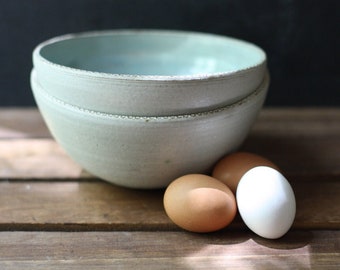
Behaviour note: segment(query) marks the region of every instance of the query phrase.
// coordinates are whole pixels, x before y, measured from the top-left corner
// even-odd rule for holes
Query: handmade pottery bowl
[[[33,61],[40,85],[51,95],[69,104],[96,111],[114,114],[145,116],[160,116],[186,114],[216,109],[232,104],[253,92],[262,82],[266,69],[266,56],[263,50],[253,44],[232,38],[209,34],[176,31],[148,30],[115,30],[110,31],[82,33],[65,35],[51,39],[37,46],[33,53]]]
[[[190,173],[207,173],[218,160],[227,153],[234,150],[242,143],[264,102],[269,82],[268,74],[264,79],[261,85],[252,93],[240,101],[218,109],[198,113],[169,116],[152,117],[144,116],[128,116],[105,113],[90,110],[67,103],[53,96],[38,83],[35,70],[31,74],[31,85],[37,104],[52,134],[56,140],[76,162],[92,174],[112,183],[127,187],[138,188],[158,188],[167,186],[172,180],[182,175]]]

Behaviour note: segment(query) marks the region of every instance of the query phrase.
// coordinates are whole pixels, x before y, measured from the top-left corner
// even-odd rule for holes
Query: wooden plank
[[[257,153],[274,161],[285,173],[318,176],[327,175],[340,178],[340,109],[264,109],[249,136],[242,146],[241,150]],[[0,123],[0,139],[1,137],[1,127],[11,124],[17,131],[21,127],[32,139],[26,138],[17,138],[13,133],[9,139],[3,133],[0,142],[0,178],[6,179],[11,178],[29,179],[36,178],[63,178],[90,177],[87,173],[81,170],[60,148],[53,139],[34,139],[38,134],[49,136],[43,122],[36,110],[0,110],[0,120],[5,121]],[[38,124],[27,126],[25,119],[38,118],[31,121]],[[11,113],[17,121],[13,123],[9,121]],[[41,130],[37,133],[30,133],[30,129]]]
[[[99,229],[122,229],[127,223],[130,229],[148,229],[157,227],[174,228],[164,216],[161,200],[162,191],[143,192],[139,191],[128,191],[102,182],[82,183],[73,181],[93,178],[80,169],[51,138],[35,138],[33,133],[32,138],[0,139],[0,156],[1,202],[0,226],[4,229],[60,229],[67,230],[78,229],[82,230]],[[305,110],[269,109],[263,111],[242,149],[261,154],[270,158],[280,166],[292,184],[298,201],[298,216],[294,227],[299,228],[339,228],[339,206],[340,153],[339,148],[340,142],[340,109]],[[36,118],[39,114],[34,110],[21,110],[13,115],[22,122],[29,115]],[[36,183],[37,179],[44,180],[68,180],[71,182],[46,182]],[[19,179],[26,179],[27,182],[10,182]],[[137,214],[132,218],[129,214],[124,216],[124,212]],[[2,114],[2,119],[10,119],[9,115]],[[143,216],[146,212],[150,222]],[[132,193],[135,199],[129,202]],[[58,211],[58,216],[53,215],[53,211]],[[94,211],[98,215],[90,216]],[[0,109],[1,113],[8,111]],[[40,118],[39,123],[44,124]],[[102,193],[107,195],[102,198]]]
[[[1,181],[0,186],[0,230],[55,230],[66,231],[79,230],[83,231],[96,230],[180,230],[168,218],[163,209],[163,190],[151,190],[147,191],[122,188],[100,181],[80,182],[76,181],[36,182],[13,182]],[[306,183],[305,181],[300,182],[293,178],[293,187],[297,201],[297,213],[293,228],[310,229],[340,229],[340,181],[336,181],[324,179],[319,181]],[[226,229],[246,228],[239,217]]]
[[[0,268],[4,270],[37,269],[152,269],[288,269],[323,269],[331,270],[339,269],[340,261],[340,231],[291,231],[284,238],[274,241],[265,240],[249,233],[235,231],[233,232],[221,232],[209,234],[193,234],[182,232],[36,232],[0,232]]]
[[[326,175],[340,178],[340,108],[334,108],[267,108],[262,111],[251,132],[242,146],[243,150],[260,154],[268,158],[278,165],[284,173],[291,174],[310,175],[312,178]]]
[[[49,137],[51,136],[39,112],[36,108],[2,108],[0,111],[0,139],[7,138],[13,139],[22,138],[32,138]]]
[[[292,184],[297,200],[297,215],[292,230],[280,240],[272,241],[263,239],[246,230],[239,215],[229,228],[210,234],[196,234],[184,232],[174,225],[165,215],[162,204],[163,190],[142,191],[121,188],[93,178],[81,170],[51,138],[41,117],[36,109],[0,109],[0,269],[104,269],[108,268],[127,269],[277,269],[340,269],[340,166],[340,109],[335,108],[321,109],[293,109],[267,108],[262,111],[242,149],[264,155],[278,164]],[[336,229],[329,231],[309,231],[313,229]]]
[[[78,182],[74,181],[62,182],[8,182],[4,181],[0,183],[0,230],[104,230],[138,230],[163,229],[170,225],[174,228],[169,221],[163,210],[162,200],[163,190],[151,191],[146,191],[121,188],[101,181],[95,182]]]
[[[252,133],[242,146],[240,150],[247,151],[259,154],[270,159],[280,167],[284,173],[289,174],[311,175],[312,176],[323,175],[336,176],[340,178],[340,133],[333,136],[317,137],[311,135],[307,138],[292,138],[261,136]],[[19,139],[15,140],[0,140],[0,179],[18,179],[74,178],[93,177],[81,168],[73,161],[68,156],[53,139]]]
[[[17,139],[13,140],[0,140],[0,178],[5,179],[34,179],[72,178],[87,178],[92,176],[87,173],[69,157],[59,145],[52,139]]]
[[[244,143],[241,150],[259,154],[271,160],[280,167],[285,174],[295,174],[315,176],[318,175],[332,175],[337,176],[340,180],[340,133],[321,136],[315,136],[312,134],[307,137],[295,137],[283,135],[276,135],[256,134],[252,133]]]
[[[338,176],[340,178],[340,142],[340,132],[338,137],[330,137],[318,138],[313,136],[303,139],[294,139],[280,137],[272,138],[265,136],[250,135],[240,150],[257,153],[272,160],[287,174],[295,174],[315,176],[320,175]],[[86,178],[93,177],[73,161],[68,156],[53,139],[19,139],[15,140],[0,140],[0,179],[30,179],[34,178],[38,179],[55,178]]]
[[[267,135],[285,134],[287,136],[295,136],[324,135],[335,133],[339,134],[340,130],[340,108],[309,108],[311,107],[304,108],[298,107],[300,108],[264,108],[260,113],[253,130],[256,133],[267,133]]]

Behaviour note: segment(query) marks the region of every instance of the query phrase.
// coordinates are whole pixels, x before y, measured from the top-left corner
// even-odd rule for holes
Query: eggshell
[[[229,224],[235,217],[237,210],[235,197],[231,190],[223,183],[207,175],[195,174],[189,174],[181,177],[172,182],[165,191],[164,198],[164,207],[167,214],[172,221],[183,229],[194,232],[212,232],[223,228]]]
[[[261,156],[252,153],[244,152],[235,152],[225,157],[218,162],[215,166],[212,173],[212,177],[216,178],[226,184],[235,194],[236,192],[237,186],[241,178],[246,172],[255,167],[260,166],[266,166],[271,167],[279,171],[279,169],[274,163],[267,159]]]
[[[271,167],[261,166],[249,170],[241,179],[238,186],[236,194],[236,198],[240,215],[247,226],[255,233],[265,238],[274,239],[279,238],[285,234],[290,228],[294,220],[296,211],[296,203],[294,193],[286,178],[279,172]]]

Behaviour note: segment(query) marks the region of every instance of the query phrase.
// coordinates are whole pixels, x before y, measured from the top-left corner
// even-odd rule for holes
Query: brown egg
[[[267,166],[277,170],[280,170],[276,165],[267,159],[258,155],[252,153],[242,152],[237,152],[227,156],[219,161],[215,166],[212,173],[212,177],[216,178],[224,183],[232,190],[235,195],[237,187],[240,180],[245,173],[249,170],[255,167],[260,166]]]
[[[163,201],[165,210],[170,219],[177,225],[186,230],[194,232],[212,232],[223,228],[229,224],[235,217],[237,209],[235,197],[231,190],[223,183],[207,175],[195,174],[189,174],[181,177],[172,182],[168,187],[165,192]]]

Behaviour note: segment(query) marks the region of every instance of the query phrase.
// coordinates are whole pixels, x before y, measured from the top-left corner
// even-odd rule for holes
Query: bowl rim
[[[136,80],[143,81],[189,81],[196,80],[219,79],[226,77],[239,76],[257,68],[267,63],[267,55],[263,49],[253,43],[240,39],[228,36],[205,32],[178,30],[148,29],[116,29],[112,30],[103,30],[89,31],[66,34],[54,37],[42,42],[35,47],[33,51],[33,63],[40,61],[60,71],[67,72],[80,77],[88,77],[108,79]],[[198,36],[212,38],[223,39],[227,41],[237,43],[243,46],[247,46],[260,54],[261,54],[261,60],[257,63],[249,66],[245,68],[237,69],[231,71],[202,74],[184,75],[152,75],[130,74],[106,73],[108,72],[91,71],[67,66],[55,63],[47,59],[40,54],[41,51],[44,47],[54,43],[61,42],[65,40],[88,37],[92,37],[110,35],[137,35],[135,34],[162,35],[182,36],[187,35]]]
[[[116,114],[104,112],[83,108],[66,102],[55,97],[50,94],[42,87],[38,81],[36,71],[32,68],[31,75],[31,87],[39,91],[45,99],[47,99],[54,103],[56,103],[65,108],[69,110],[76,111],[89,116],[94,116],[107,119],[126,120],[140,121],[145,122],[154,121],[158,122],[165,121],[176,121],[188,119],[196,119],[208,116],[217,115],[226,111],[234,109],[240,106],[250,102],[260,95],[262,93],[267,93],[269,87],[270,81],[270,75],[268,70],[266,70],[264,77],[260,85],[253,91],[248,95],[240,100],[228,105],[222,107],[195,113],[168,115],[154,116],[132,115],[128,115]]]

